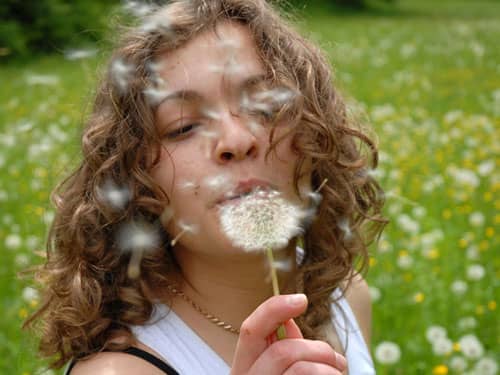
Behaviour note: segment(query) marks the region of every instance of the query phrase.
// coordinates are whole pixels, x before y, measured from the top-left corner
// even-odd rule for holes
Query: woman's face
[[[172,218],[164,225],[172,239],[184,229],[188,229],[176,245],[176,249],[222,254],[236,251],[221,231],[219,221],[219,210],[230,198],[257,188],[276,190],[293,203],[302,204],[293,187],[294,171],[298,156],[292,149],[292,134],[281,141],[265,160],[265,156],[269,146],[270,125],[266,123],[268,103],[287,96],[286,92],[269,91],[269,84],[264,78],[266,74],[250,32],[244,26],[231,22],[218,24],[216,32],[208,30],[195,37],[181,48],[161,56],[157,62],[166,93],[155,114],[155,121],[162,137],[162,148],[159,162],[152,171],[153,177],[169,195]],[[289,123],[279,123],[275,129],[275,140],[289,130]],[[298,183],[305,190],[310,187],[310,173]],[[236,199],[229,204],[238,204]]]

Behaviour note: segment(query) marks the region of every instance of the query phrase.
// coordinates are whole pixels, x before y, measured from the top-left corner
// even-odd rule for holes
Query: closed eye
[[[198,123],[191,123],[182,126],[172,131],[167,133],[165,136],[169,139],[177,139],[182,138],[186,136],[198,127],[201,125]]]

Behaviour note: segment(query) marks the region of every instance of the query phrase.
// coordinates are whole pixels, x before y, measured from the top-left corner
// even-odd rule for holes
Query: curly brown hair
[[[157,221],[169,198],[148,173],[159,159],[151,157],[151,149],[159,151],[159,136],[154,121],[154,110],[143,93],[151,82],[151,73],[147,65],[161,54],[178,48],[202,31],[224,20],[231,20],[244,25],[251,31],[264,66],[274,81],[285,84],[300,93],[301,100],[295,101],[294,114],[298,120],[293,142],[301,156],[295,171],[295,188],[305,161],[312,160],[312,185],[315,189],[327,178],[317,216],[304,235],[304,257],[296,276],[296,287],[308,296],[310,306],[298,322],[306,338],[321,338],[321,325],[331,317],[331,294],[343,281],[352,279],[355,265],[361,273],[366,271],[368,255],[367,246],[382,230],[386,220],[380,214],[383,203],[383,192],[369,171],[377,166],[377,149],[375,143],[348,113],[344,101],[332,84],[331,69],[327,60],[316,46],[301,36],[264,0],[174,0],[154,12],[146,21],[152,23],[168,19],[168,32],[157,27],[135,27],[126,34],[112,56],[109,70],[98,89],[93,109],[83,132],[81,164],[52,194],[56,215],[49,234],[46,263],[37,271],[37,278],[44,288],[44,297],[40,309],[25,323],[28,327],[40,321],[41,335],[40,354],[55,358],[51,365],[57,368],[72,358],[80,358],[106,348],[116,348],[113,338],[124,335],[131,341],[117,346],[127,346],[133,340],[129,326],[143,324],[149,319],[153,308],[152,291],[166,286],[168,277],[177,266],[171,253],[165,250],[168,244],[166,233],[157,250],[145,254],[141,264],[141,278],[135,279],[127,278],[127,267],[130,255],[119,251],[114,241],[115,233],[121,224],[137,218],[151,222]],[[124,210],[115,210],[99,198],[99,187],[109,179],[130,188],[131,201]],[[112,67],[117,61],[131,67],[126,88],[113,76]],[[349,222],[352,233],[347,238],[339,220]]]

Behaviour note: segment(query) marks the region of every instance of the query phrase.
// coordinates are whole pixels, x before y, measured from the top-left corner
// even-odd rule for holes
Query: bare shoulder
[[[95,355],[89,358],[78,361],[71,371],[71,375],[84,375],[93,374],[97,375],[140,374],[162,375],[164,373],[153,365],[142,359],[125,353],[109,352],[104,352]]]
[[[364,278],[359,274],[355,274],[345,294],[345,297],[354,313],[368,347],[370,347],[372,311],[371,299],[369,287]]]

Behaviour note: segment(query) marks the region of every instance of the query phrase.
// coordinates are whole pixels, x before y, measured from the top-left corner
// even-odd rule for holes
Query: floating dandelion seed
[[[170,243],[172,247],[175,246],[178,241],[179,241],[181,237],[188,233],[193,234],[197,232],[197,225],[195,224],[189,224],[183,221],[179,221],[177,224],[178,226],[181,230],[171,241],[171,243]]]
[[[147,15],[151,13],[155,10],[156,10],[156,7],[146,3],[138,1],[126,1],[124,5],[123,4],[123,9],[128,12],[137,17],[142,17]]]
[[[202,184],[209,189],[213,190],[214,191],[218,191],[225,187],[227,188],[227,186],[231,183],[231,179],[229,175],[227,174],[218,174],[220,175],[210,176],[203,179]]]
[[[203,108],[202,110],[202,114],[208,118],[216,121],[221,119],[221,117],[220,112],[214,109],[210,108]]]
[[[159,232],[156,227],[145,222],[130,222],[123,225],[119,230],[117,234],[117,244],[120,250],[124,252],[130,252],[131,256],[127,272],[129,277],[133,279],[137,278],[140,274],[140,264],[144,252],[153,250],[157,248],[160,242]]]
[[[111,71],[112,78],[118,87],[122,92],[126,90],[128,83],[132,77],[132,73],[134,69],[133,65],[125,63],[121,58],[117,58],[112,62],[110,71]]]
[[[160,104],[168,95],[170,95],[171,91],[163,88],[147,87],[149,88],[144,89],[143,92],[146,98],[146,99],[151,106],[156,106]]]
[[[191,190],[197,188],[198,185],[193,181],[183,181],[179,183],[179,185],[180,189],[185,190]]]
[[[342,217],[344,218],[340,218],[337,222],[337,225],[342,232],[343,232],[344,240],[349,240],[352,236],[351,228],[350,227],[348,218]]]
[[[121,186],[117,185],[114,181],[110,180],[106,180],[103,186],[99,186],[96,190],[98,199],[104,203],[109,205],[115,209],[124,209],[130,200],[132,195],[130,189],[126,186]]]

